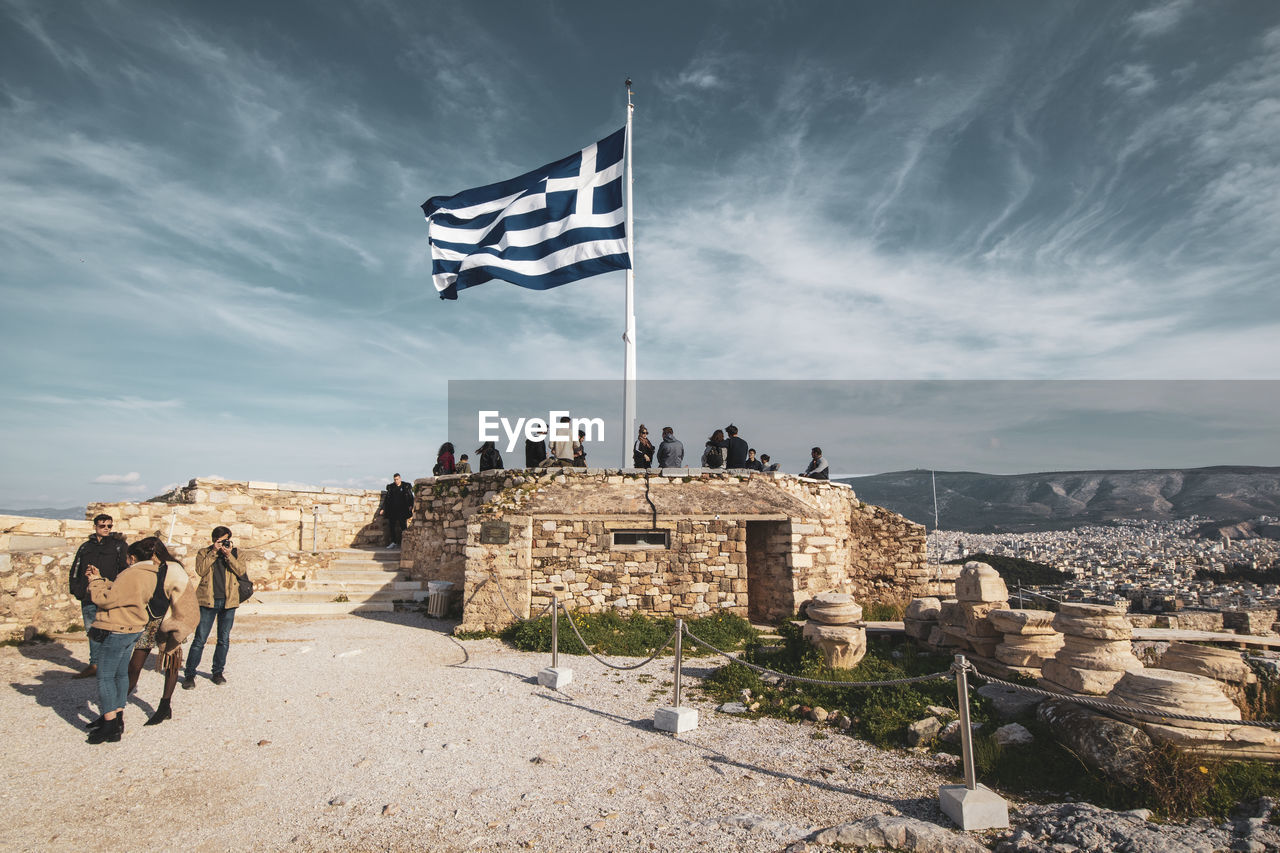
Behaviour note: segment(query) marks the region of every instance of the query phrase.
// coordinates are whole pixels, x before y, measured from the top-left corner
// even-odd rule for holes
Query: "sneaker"
[[[222,685],[226,684],[226,678],[221,674],[216,674],[211,677],[212,683],[216,685]]]
[[[183,677],[180,683],[183,689],[188,690],[192,689],[196,686],[194,676]]]

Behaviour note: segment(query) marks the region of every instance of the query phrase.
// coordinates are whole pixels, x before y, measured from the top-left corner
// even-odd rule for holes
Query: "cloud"
[[[1149,67],[1144,65],[1129,64],[1104,79],[1103,83],[1131,97],[1139,97],[1147,94],[1156,88],[1157,83]]]
[[[138,472],[130,472],[126,474],[103,474],[99,475],[89,482],[96,484],[103,484],[126,485],[139,483],[141,476]]]
[[[1169,0],[1136,13],[1130,19],[1130,28],[1142,38],[1148,38],[1165,34],[1173,30],[1193,7],[1192,0]]]

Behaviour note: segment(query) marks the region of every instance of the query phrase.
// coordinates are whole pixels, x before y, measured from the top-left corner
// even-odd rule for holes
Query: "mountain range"
[[[1125,519],[1173,520],[1198,516],[1213,521],[1234,522],[1264,516],[1280,516],[1280,467],[1217,466],[1187,469],[1115,470],[1052,472],[1007,475],[919,470],[895,472],[838,480],[851,485],[861,500],[893,510],[932,529],[935,525],[932,474],[936,474],[938,526],[945,530],[976,532],[1052,530]]]

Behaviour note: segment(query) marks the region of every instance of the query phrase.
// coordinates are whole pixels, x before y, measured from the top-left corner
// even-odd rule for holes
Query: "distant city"
[[[1022,558],[1055,567],[1070,577],[1061,584],[1034,588],[1057,599],[1109,604],[1127,603],[1134,612],[1168,612],[1184,609],[1230,610],[1280,606],[1280,585],[1255,582],[1246,575],[1280,567],[1280,540],[1262,537],[1230,539],[1204,538],[1197,534],[1211,520],[1202,516],[1168,521],[1118,519],[1108,525],[1089,525],[1058,531],[1011,533],[978,533],[938,530],[927,535],[930,562],[946,562],[977,554]],[[1255,519],[1256,526],[1276,525],[1276,518],[1265,516]],[[1223,573],[1223,579],[1204,579],[1205,573]]]

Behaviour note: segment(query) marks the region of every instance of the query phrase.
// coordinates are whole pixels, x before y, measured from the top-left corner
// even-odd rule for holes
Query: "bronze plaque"
[[[480,533],[480,543],[501,545],[510,543],[510,524],[506,522],[496,521],[481,522]]]

